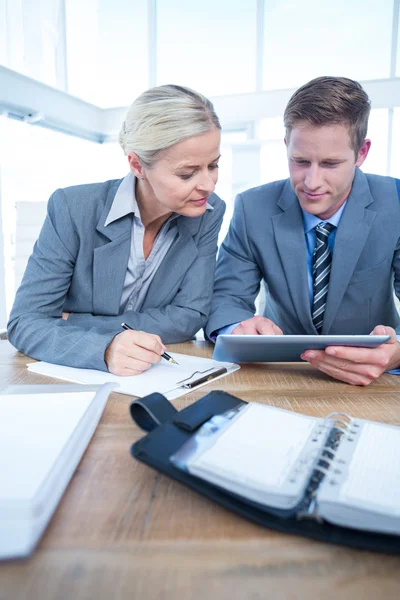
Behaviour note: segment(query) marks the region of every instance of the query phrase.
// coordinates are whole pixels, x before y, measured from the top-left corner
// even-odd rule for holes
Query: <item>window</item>
[[[333,2],[329,0],[305,0],[301,2],[294,0],[267,0],[265,12],[264,31],[264,62],[263,85],[265,89],[298,87],[315,77],[323,75],[345,76],[362,81],[371,79],[390,77],[390,65],[393,0],[382,0],[378,3],[374,0],[337,0]]]
[[[157,0],[157,84],[173,83],[188,86],[206,95],[219,95],[254,91],[256,83],[256,0],[248,0],[245,4],[240,0],[204,0],[200,3],[187,2],[183,3],[179,0]]]
[[[45,206],[51,193],[58,188],[74,185],[124,177],[128,171],[127,160],[118,144],[102,145],[2,117],[0,121],[0,178],[4,240],[7,312],[11,309],[15,292],[34,242],[39,232],[45,213]],[[25,203],[25,210],[29,209],[28,203],[38,203],[19,229],[16,236],[16,209],[21,202]]]
[[[371,140],[371,149],[365,162],[362,166],[362,170],[367,173],[371,173],[381,175],[387,175],[388,141],[388,109],[372,109],[370,115],[367,137]]]
[[[54,87],[62,84],[58,80],[57,66],[62,48],[62,41],[60,37],[60,19],[62,19],[62,4],[60,0],[35,1],[21,0],[0,0],[0,64],[6,67]]]
[[[395,108],[394,111],[393,125],[392,136],[393,142],[392,142],[391,165],[391,173],[390,173],[393,177],[400,178],[400,108]]]
[[[102,108],[130,105],[137,96],[148,88],[147,15],[146,2],[141,0],[72,0],[66,0],[66,24],[68,79],[68,92]]]

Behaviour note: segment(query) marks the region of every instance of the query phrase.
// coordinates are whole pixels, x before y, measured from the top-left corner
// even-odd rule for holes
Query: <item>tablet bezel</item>
[[[212,358],[219,361],[240,362],[302,362],[300,355],[305,351],[311,349],[324,349],[329,346],[342,346],[374,348],[390,340],[390,335],[268,335],[219,335],[217,339]]]

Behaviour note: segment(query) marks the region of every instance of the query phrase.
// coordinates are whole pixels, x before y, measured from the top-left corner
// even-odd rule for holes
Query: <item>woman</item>
[[[209,312],[213,285],[217,239],[225,208],[224,203],[213,192],[217,181],[220,139],[220,124],[212,105],[205,97],[187,88],[168,85],[149,89],[132,103],[118,138],[129,162],[130,172],[124,179],[72,187],[56,191],[49,200],[48,213],[16,297],[8,326],[8,338],[16,348],[34,358],[65,365],[106,370],[119,375],[131,375],[140,373],[159,360],[165,349],[163,344],[188,340],[205,324]],[[122,321],[133,331],[121,331]]]

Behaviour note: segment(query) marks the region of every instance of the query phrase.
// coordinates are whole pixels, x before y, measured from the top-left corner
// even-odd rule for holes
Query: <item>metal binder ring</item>
[[[355,420],[346,413],[342,412],[333,412],[326,416],[325,420],[333,422],[335,426],[337,426],[342,429],[347,430],[351,428]]]

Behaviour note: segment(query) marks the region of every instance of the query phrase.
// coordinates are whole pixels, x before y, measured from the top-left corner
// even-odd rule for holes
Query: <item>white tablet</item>
[[[387,335],[269,335],[218,335],[213,355],[213,360],[235,362],[301,362],[300,356],[306,349],[324,349],[329,346],[349,346],[371,348],[377,347],[391,338]]]

